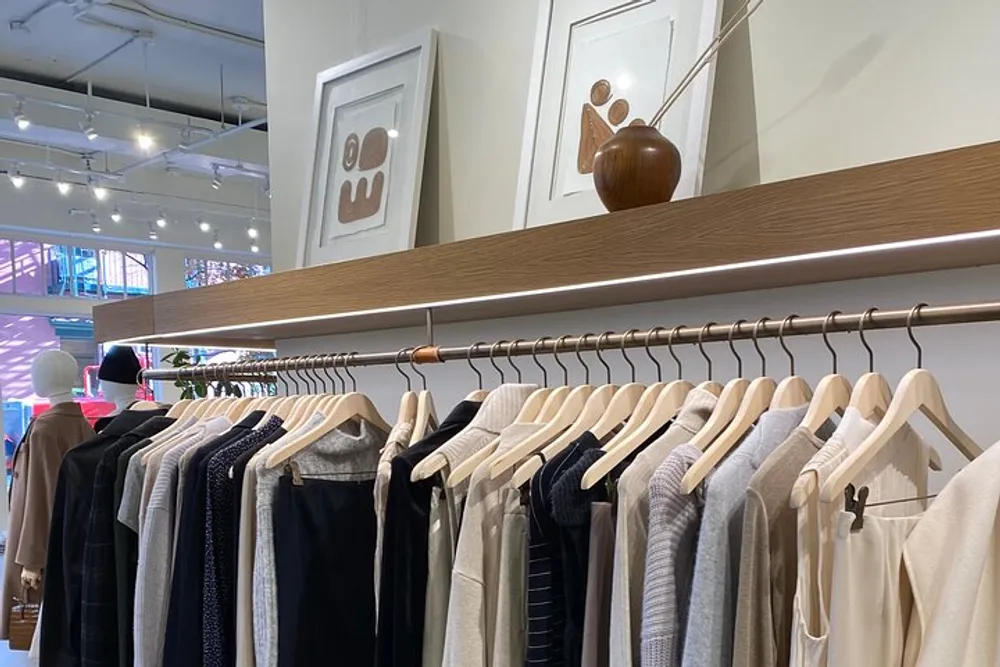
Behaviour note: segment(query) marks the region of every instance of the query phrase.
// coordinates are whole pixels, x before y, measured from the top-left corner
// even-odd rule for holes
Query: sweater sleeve
[[[39,571],[43,569],[46,561],[47,545],[56,485],[62,456],[65,450],[56,442],[52,442],[53,432],[46,428],[36,427],[31,431],[28,444],[27,479],[24,516],[15,562],[24,568]]]
[[[748,488],[744,518],[734,641],[734,656],[733,667],[777,667],[771,595],[770,551],[768,545],[768,521],[766,508],[762,499],[755,489]]]

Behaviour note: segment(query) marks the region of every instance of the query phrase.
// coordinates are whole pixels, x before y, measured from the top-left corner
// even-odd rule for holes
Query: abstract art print
[[[300,235],[299,266],[311,266],[410,249],[414,246],[436,46],[436,33],[430,29],[395,46],[342,64],[318,75],[314,113],[315,151]]]
[[[515,211],[515,230],[605,213],[593,184],[593,167],[596,150],[622,126],[645,124],[715,34],[721,13],[721,0],[543,0],[538,24]],[[702,163],[706,143],[713,71],[703,74],[657,128],[680,148],[685,167],[675,198],[689,197],[700,193]]]

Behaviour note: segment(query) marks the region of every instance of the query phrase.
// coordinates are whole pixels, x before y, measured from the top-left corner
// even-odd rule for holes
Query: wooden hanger
[[[359,419],[367,422],[387,433],[391,431],[391,426],[386,422],[370,399],[365,395],[356,391],[352,391],[339,398],[331,410],[319,425],[277,449],[267,458],[266,465],[268,469],[273,469],[303,450],[334,429],[353,419]],[[345,369],[348,362],[345,358]]]
[[[571,388],[568,392],[554,391],[543,407],[539,420],[546,418],[559,400],[560,394],[566,394],[554,415],[546,421],[543,428],[517,445],[506,453],[490,463],[490,477],[495,480],[529,456],[534,454],[575,422],[582,413],[590,396],[596,388],[589,384],[589,370],[579,354],[580,343],[593,334],[586,334],[578,339],[577,354],[586,371],[585,384]],[[562,343],[571,336],[565,335],[556,340],[553,347],[553,356],[559,366],[563,369],[564,379],[568,386],[568,370],[558,357],[558,350]]]
[[[676,416],[694,385],[681,379],[668,383],[662,382],[662,368],[649,349],[650,339],[663,327],[655,327],[647,333],[645,348],[647,354],[657,368],[658,381],[649,386],[642,396],[624,428],[602,447],[605,454],[587,469],[581,481],[581,489],[586,490],[591,489],[654,434]],[[679,360],[673,352],[673,338],[682,327],[677,326],[668,335],[668,347],[678,366],[678,378],[681,378],[682,369]],[[628,333],[623,338],[623,343]]]
[[[790,322],[799,316],[793,314],[785,318],[779,326],[778,337],[780,345],[788,357],[790,368],[789,376],[781,380],[776,387],[769,409],[774,410],[796,408],[810,403],[813,394],[811,388],[805,379],[795,374],[795,360],[784,339],[784,329]]]
[[[743,362],[737,351],[733,342],[733,336],[745,319],[736,321],[730,331],[729,342],[730,348],[737,361],[737,378],[730,381],[719,391],[712,391],[718,398],[716,405],[707,421],[691,440],[690,444],[704,451],[714,440],[732,421],[739,409],[750,383],[742,377]],[[701,354],[706,360],[709,380],[699,385],[699,387],[710,391],[718,387],[718,383],[712,381],[713,365],[703,346],[703,337],[715,323],[711,322],[704,326],[699,335],[698,346]]]
[[[513,423],[532,423],[538,418],[549,397],[553,393],[553,389],[547,387],[548,383],[547,369],[537,361],[537,349],[539,344],[548,339],[543,337],[534,342],[531,353],[535,363],[542,370],[543,386],[532,393],[528,398]],[[454,488],[472,476],[476,468],[483,463],[499,457],[495,453],[501,441],[499,435],[496,439],[461,463],[451,473],[446,481],[447,487]],[[520,370],[511,360],[511,351],[516,344],[523,341],[515,340],[508,347],[508,362],[517,372],[518,383],[522,383],[522,376]]]
[[[398,424],[409,424],[415,427],[418,409],[418,398],[417,393],[412,391],[412,383],[410,378],[401,368],[399,362],[401,356],[405,354],[408,349],[404,348],[397,352],[395,362],[397,372],[403,377],[406,382],[406,391],[401,395],[400,405],[396,422]]]
[[[682,479],[681,485],[683,493],[690,494],[743,438],[764,412],[768,410],[777,386],[774,380],[766,376],[766,360],[760,349],[757,338],[759,329],[769,318],[762,318],[755,324],[751,338],[761,360],[761,376],[749,383],[734,417],[718,437],[714,439],[704,452],[687,471]],[[698,442],[707,444],[699,432],[695,437]],[[737,330],[742,322],[737,322],[733,328]]]
[[[906,323],[907,333],[917,352],[917,368],[908,372],[900,382],[885,415],[873,432],[835,469],[820,490],[820,501],[827,503],[834,502],[843,497],[843,493],[849,483],[856,479],[898,432],[907,425],[910,418],[919,411],[925,415],[935,426],[967,459],[972,460],[981,455],[983,450],[959,426],[948,409],[938,382],[930,372],[922,368],[922,350],[912,333],[912,321],[926,304],[919,304],[911,310]]]
[[[542,465],[542,460],[550,460],[571,445],[586,432],[590,432],[598,439],[603,439],[615,428],[623,423],[634,410],[644,390],[643,385],[636,383],[630,383],[620,387],[611,383],[611,373],[610,368],[601,355],[601,340],[610,336],[612,332],[606,332],[598,337],[595,352],[600,362],[606,369],[607,383],[599,387],[592,392],[579,416],[573,423],[542,450],[540,457],[531,457],[515,470],[512,482],[515,489],[527,483]]]
[[[842,311],[833,311],[825,318],[821,331],[824,343],[832,355],[832,373],[821,379],[811,400],[805,416],[800,424],[800,428],[804,428],[814,435],[835,414],[843,415],[844,410],[848,407],[853,389],[850,382],[843,376],[838,373],[838,361],[836,352],[829,341],[827,331],[828,325],[835,322],[835,318]]]
[[[626,428],[602,448],[606,453],[587,470],[581,482],[581,489],[588,490],[592,488],[676,415],[693,386],[688,382],[680,380],[668,383],[657,383],[650,386],[650,390],[640,400],[633,417],[629,422],[639,422],[632,429]],[[649,396],[654,396],[654,402],[645,412],[645,417],[640,416],[644,409],[641,404]]]
[[[422,378],[423,389],[417,395],[417,411],[409,445],[412,446],[420,441],[431,431],[435,428],[438,422],[437,414],[432,395],[428,390],[426,376],[418,370],[414,362],[415,355],[422,347],[416,347],[409,351],[409,363],[413,371]]]

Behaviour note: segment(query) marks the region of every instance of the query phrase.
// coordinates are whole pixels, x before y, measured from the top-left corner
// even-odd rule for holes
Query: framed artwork
[[[389,47],[321,72],[317,77],[314,105],[314,151],[300,229],[298,265],[304,267],[410,249],[414,246],[437,42],[436,30],[427,30]]]
[[[721,17],[722,0],[542,0],[537,32],[515,211],[515,230],[606,213],[593,187],[593,160],[598,147],[619,128],[649,119],[716,35]],[[715,66],[708,66],[666,115],[658,129],[676,144],[682,155],[682,175],[674,199],[700,194]]]

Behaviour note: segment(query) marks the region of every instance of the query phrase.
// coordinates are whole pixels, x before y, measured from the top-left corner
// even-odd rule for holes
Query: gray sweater
[[[702,453],[697,447],[687,444],[677,447],[654,473],[649,485],[650,512],[649,517],[649,533],[643,594],[641,660],[642,667],[676,667],[680,661],[694,566],[694,557],[704,500],[704,491],[712,473],[690,495],[682,492],[681,482],[684,475]]]
[[[733,644],[746,494],[750,479],[771,452],[778,447],[801,422],[809,406],[805,405],[797,408],[768,411],[761,416],[757,426],[739,447],[719,467],[707,488],[706,501],[698,542],[688,623],[686,630],[682,663],[683,667],[731,667],[733,659]]]

